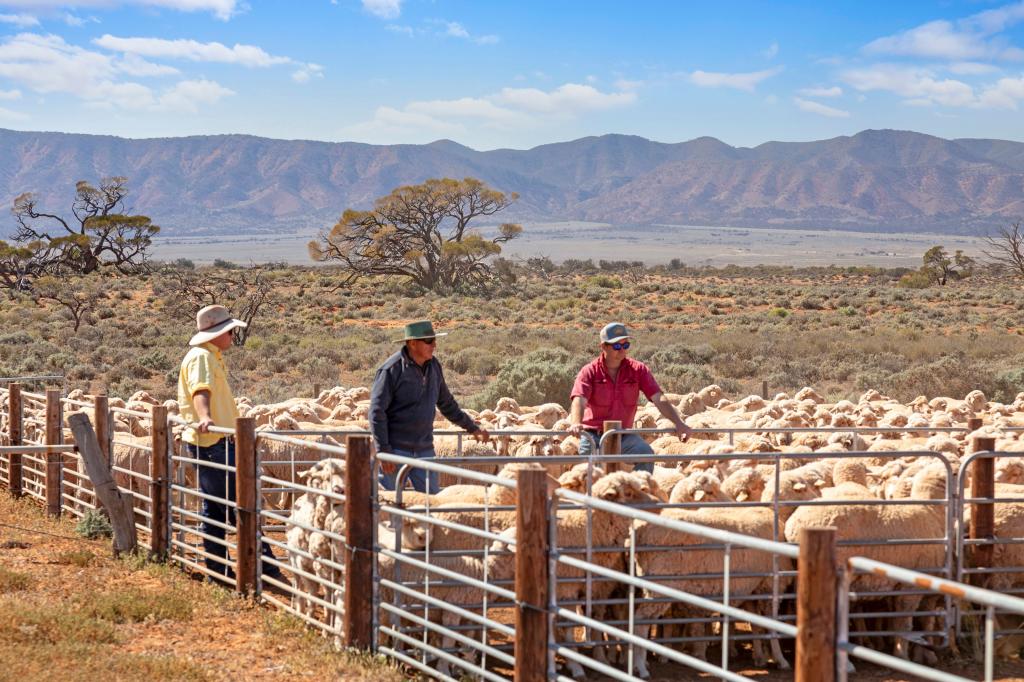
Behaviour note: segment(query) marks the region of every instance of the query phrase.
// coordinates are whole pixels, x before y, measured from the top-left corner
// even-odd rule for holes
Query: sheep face
[[[622,504],[636,504],[659,501],[654,496],[644,492],[640,480],[627,472],[614,472],[598,480],[592,487],[592,496],[607,501]]]

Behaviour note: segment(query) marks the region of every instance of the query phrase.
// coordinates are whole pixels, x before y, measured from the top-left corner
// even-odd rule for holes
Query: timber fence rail
[[[184,422],[158,405],[148,412],[109,407],[104,395],[85,400],[61,399],[59,389],[30,394],[15,383],[0,387],[5,445],[0,447],[0,480],[14,493],[27,495],[53,513],[81,514],[95,506],[95,497],[60,429],[65,409],[89,414],[123,492],[131,493],[140,537],[152,552],[294,614],[346,645],[375,649],[433,677],[455,680],[466,674],[486,679],[563,679],[559,665],[621,679],[640,679],[647,652],[728,679],[742,679],[729,652],[732,641],[772,647],[772,657],[794,661],[799,679],[819,679],[821,661],[841,677],[847,655],[915,673],[877,646],[880,637],[942,648],[950,643],[950,633],[966,634],[973,618],[985,616],[987,661],[1000,634],[1014,631],[999,618],[1017,615],[1016,600],[966,584],[1010,575],[1009,592],[1024,584],[1024,566],[992,566],[993,547],[1024,544],[1024,538],[995,535],[999,506],[1024,503],[1024,495],[997,489],[991,479],[1000,452],[977,438],[961,470],[974,473],[971,491],[941,455],[930,451],[828,453],[828,458],[932,458],[943,463],[947,495],[938,500],[779,500],[710,503],[618,502],[591,496],[595,469],[646,462],[682,464],[756,458],[780,471],[782,459],[822,459],[815,453],[745,453],[705,455],[616,455],[616,435],[671,433],[667,430],[608,430],[594,455],[407,458],[373,451],[363,431],[277,432],[241,418],[233,429],[217,428],[224,463],[197,460],[179,441]],[[930,506],[943,521],[933,538],[815,537],[797,545],[785,542],[783,516],[795,506]],[[467,502],[376,489],[381,468],[394,468],[399,483],[417,471],[482,486],[483,497]],[[763,513],[769,534],[756,537],[712,527],[714,513]],[[673,554],[718,557],[718,565],[701,573],[644,572]],[[918,428],[730,429],[736,433],[814,432],[933,433],[950,429]],[[831,581],[828,565],[834,566],[831,632],[820,607],[829,586],[814,586],[815,603],[800,606],[808,575]],[[910,572],[881,550],[907,551],[924,545],[936,548],[934,563]],[[550,475],[584,462],[588,473],[583,491],[553,490]],[[859,607],[897,596],[929,598],[928,606],[911,611]],[[225,521],[205,520],[225,532],[224,540],[201,531],[203,501],[227,508]],[[850,589],[857,577],[882,571],[897,587],[878,591]],[[910,613],[911,627],[873,632],[856,625],[868,618],[894,619]],[[227,493],[217,498],[199,491],[199,471],[224,477]],[[303,472],[329,458],[339,463],[335,479],[308,481]],[[689,540],[644,545],[636,535],[654,528]],[[563,536],[561,524],[570,514],[585,514],[583,538]],[[604,521],[613,518],[625,528],[624,543],[604,544]],[[493,432],[511,442],[533,435],[554,444],[564,432]],[[494,475],[501,466],[525,464],[516,481]],[[709,643],[720,647],[721,658],[709,663],[699,654]],[[137,454],[140,462],[112,457],[115,449]],[[263,575],[271,566],[284,570],[286,580]],[[209,552],[209,542],[222,545],[227,558]],[[313,510],[300,515],[303,497]],[[275,555],[260,556],[263,542]]]

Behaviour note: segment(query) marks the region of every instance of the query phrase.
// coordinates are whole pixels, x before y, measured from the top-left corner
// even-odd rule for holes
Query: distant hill
[[[501,218],[524,220],[583,220],[638,225],[661,223],[763,227],[801,227],[974,234],[1024,218],[1024,143],[985,139],[948,140],[909,131],[867,130],[850,137],[799,143],[769,142],[753,148],[735,148],[709,136],[671,145],[624,134],[591,137],[524,150],[476,151],[446,139],[425,145],[377,145],[278,140],[239,135],[134,140],[105,136],[0,130],[0,203],[8,205],[22,191],[36,191],[47,209],[65,211],[76,180],[116,174],[129,176],[132,208],[153,218],[167,233],[278,232],[331,226],[346,207],[366,208],[394,187],[435,177],[478,177],[499,190],[519,192],[521,199]],[[0,219],[0,232],[9,232],[10,218]]]

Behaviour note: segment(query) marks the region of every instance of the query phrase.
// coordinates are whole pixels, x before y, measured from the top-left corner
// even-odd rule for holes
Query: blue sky
[[[989,137],[1024,141],[1024,2],[947,1],[851,2],[570,2],[415,0],[95,0],[0,0],[0,127],[143,137],[244,133],[277,138],[419,144],[446,137],[478,149],[522,148],[606,133],[626,133],[672,143],[709,134],[733,145],[751,146],[770,140],[814,140],[875,128],[909,129],[945,137]]]

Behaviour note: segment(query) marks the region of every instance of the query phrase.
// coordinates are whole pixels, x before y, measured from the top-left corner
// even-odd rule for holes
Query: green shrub
[[[789,316],[789,311],[785,308],[781,307],[777,307],[771,310],[770,315],[783,319]]]
[[[574,379],[579,370],[587,360],[583,358],[574,358],[570,352],[559,348],[549,348],[534,351],[522,357],[509,360],[502,365],[495,379],[481,392],[474,396],[469,404],[482,408],[494,405],[499,398],[506,396],[513,398],[522,405],[534,405],[556,401],[567,408]]]
[[[924,289],[929,287],[932,282],[928,274],[921,271],[915,271],[903,275],[898,281],[897,286],[908,289]]]
[[[104,512],[96,510],[88,510],[79,521],[75,528],[75,532],[80,536],[89,539],[108,538],[113,536],[113,530],[109,520]]]
[[[603,288],[620,289],[624,286],[620,278],[607,275],[595,275],[586,280],[588,284]]]

